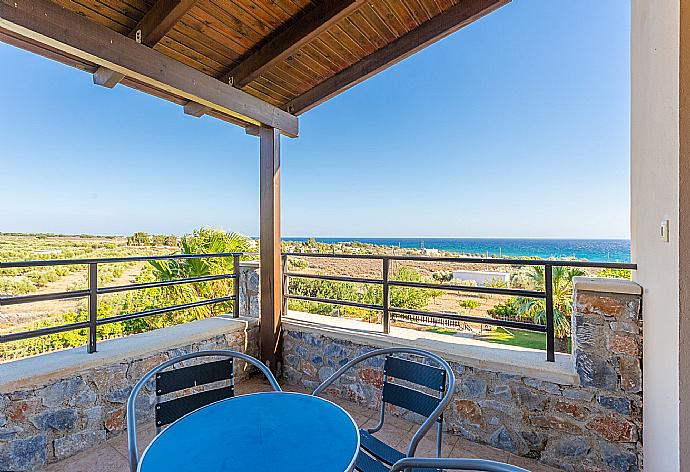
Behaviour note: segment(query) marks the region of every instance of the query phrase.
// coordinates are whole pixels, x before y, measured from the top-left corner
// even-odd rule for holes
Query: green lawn
[[[498,327],[490,332],[476,336],[476,339],[484,340],[488,342],[518,346],[528,348],[545,350],[546,346],[546,337],[544,333],[527,331],[509,328]]]
[[[546,350],[546,337],[545,333],[535,332],[517,329],[500,327],[496,327],[494,330],[477,335],[475,335],[475,339],[477,339],[493,343],[518,346],[526,348]],[[426,328],[425,331],[434,332],[440,334],[444,334],[453,335],[457,333],[455,329],[434,327],[432,328]],[[569,338],[568,343],[568,349],[570,350],[571,343]]]

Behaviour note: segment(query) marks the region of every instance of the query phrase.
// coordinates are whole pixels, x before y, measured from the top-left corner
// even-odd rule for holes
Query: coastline
[[[285,237],[282,242],[287,245],[291,243],[305,243],[310,240],[326,245],[349,247],[364,246],[388,248],[394,250],[409,250],[428,254],[436,251],[449,255],[456,255],[486,257],[529,258],[550,259],[567,259],[603,262],[630,262],[630,241],[625,239],[557,239],[535,238],[343,238],[324,237],[323,238]]]

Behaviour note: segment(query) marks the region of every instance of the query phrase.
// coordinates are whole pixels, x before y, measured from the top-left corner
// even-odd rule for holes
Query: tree
[[[166,246],[174,247],[178,245],[178,240],[177,236],[173,235],[167,235],[169,236],[165,236],[164,243],[165,247]]]
[[[148,233],[142,232],[135,232],[133,235],[127,238],[127,246],[150,246],[152,241],[151,237]]]
[[[156,280],[169,280],[233,273],[233,257],[214,257],[212,258],[194,258],[148,261],[153,268],[153,275]],[[249,238],[237,233],[228,233],[224,231],[212,228],[204,227],[184,236],[180,242],[181,254],[203,254],[245,252],[249,250]],[[188,284],[181,284],[165,287],[164,296],[173,304],[187,303],[201,299],[207,299],[221,297],[227,295],[227,281],[217,280],[216,281]],[[211,313],[208,305],[204,310],[194,309],[204,313]],[[219,308],[228,309],[223,303]]]
[[[572,279],[576,276],[586,275],[582,269],[559,266],[554,266],[552,272],[554,327],[554,331],[557,343],[557,350],[561,352],[567,351],[567,339],[571,333],[572,295]],[[535,323],[546,324],[546,300],[541,298],[516,297],[517,318],[530,319]],[[544,266],[533,266],[527,274],[527,279],[531,288],[540,290],[545,287]]]

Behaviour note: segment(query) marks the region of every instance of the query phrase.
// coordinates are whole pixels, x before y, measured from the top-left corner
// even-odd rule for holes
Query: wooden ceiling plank
[[[367,78],[388,67],[397,63],[429,45],[441,39],[510,2],[510,0],[465,0],[450,9],[426,22],[419,27],[360,61],[356,63],[286,104],[285,108],[296,114],[302,113],[361,82]]]
[[[358,60],[359,58],[353,55],[341,44],[333,37],[334,36],[328,31],[318,37],[324,47],[321,51],[328,52],[331,59],[347,67]]]
[[[424,7],[431,17],[433,17],[441,13],[441,9],[438,3],[434,0],[420,0],[420,2]]]
[[[280,75],[276,75],[272,70],[261,76],[274,84],[282,90],[290,94],[293,98],[301,94],[299,88],[288,82],[284,80]]]
[[[257,78],[255,82],[262,85],[263,87],[268,89],[275,90],[277,95],[279,95],[284,98],[283,103],[288,101],[293,98],[299,95],[299,93],[295,93],[286,88],[281,85],[279,80],[274,80],[272,76],[268,73],[266,75],[261,77]]]
[[[234,85],[241,88],[245,86],[274,65],[283,61],[290,55],[317,37],[358,8],[365,0],[325,0],[309,11],[301,18],[286,29],[276,35],[270,40],[228,72],[227,77],[232,77]]]
[[[299,78],[295,77],[285,70],[283,64],[279,64],[271,69],[266,75],[270,73],[276,78],[281,80],[285,88],[292,91],[296,96],[301,94],[304,89],[300,82]]]
[[[119,0],[124,4],[128,5],[130,9],[137,10],[139,14],[138,18],[142,18],[148,10],[152,7],[155,2],[153,1],[128,0],[127,0]]]
[[[419,24],[432,18],[432,16],[420,0],[407,0],[407,4],[408,8],[411,12]]]
[[[361,16],[357,12],[352,15],[339,24],[354,41],[356,41],[365,52],[365,55],[371,54],[379,47],[370,39],[370,35],[365,33],[360,26],[361,22]]]
[[[264,9],[261,4],[252,0],[235,0],[236,4],[240,5],[246,11],[258,20],[268,25],[271,30],[274,30],[281,26],[285,21],[289,20],[289,17],[280,15],[286,15],[281,10],[276,8],[269,10]]]
[[[234,33],[239,43],[248,49],[252,48],[263,39],[262,35],[258,33],[241,21],[228,10],[219,6],[210,0],[201,0],[198,5],[199,9],[203,11],[207,14],[207,20],[224,25],[228,30]]]
[[[349,65],[346,60],[339,56],[337,52],[333,50],[330,46],[319,37],[313,41],[310,45],[330,62],[336,65],[338,72]]]
[[[284,71],[292,77],[296,79],[297,83],[301,85],[304,88],[308,89],[312,87],[317,85],[319,82],[316,77],[309,74],[308,71],[303,70],[300,64],[292,60],[292,58],[288,58],[288,59],[279,65]]]
[[[250,2],[255,5],[258,10],[265,13],[265,15],[270,16],[277,23],[276,28],[282,25],[290,20],[291,16],[282,9],[273,3],[271,3],[261,0],[245,0]],[[257,10],[257,15],[259,13]]]
[[[353,56],[356,58],[355,61],[359,60],[367,55],[367,54],[363,47],[356,43],[347,33],[339,23],[329,30],[332,37]]]
[[[288,0],[254,0],[262,6],[270,10],[280,10],[286,17],[286,21],[295,17],[303,8]]]
[[[332,61],[326,56],[319,51],[311,44],[304,46],[301,50],[301,52],[308,56],[329,71],[328,76],[330,76],[342,70]]]
[[[216,65],[200,54],[180,44],[166,39],[158,43],[154,49],[195,69],[203,72],[211,77],[217,76],[222,70],[222,66]]]
[[[383,47],[393,40],[397,39],[397,36],[394,30],[382,20],[381,16],[375,11],[371,4],[367,3],[360,11],[363,18],[380,39],[382,44],[378,47]]]
[[[123,16],[128,19],[128,24],[136,24],[143,16],[142,12],[137,8],[132,7],[127,3],[120,0],[79,0],[88,5],[90,5],[105,15],[112,17],[116,14],[119,18]]]
[[[158,0],[153,6],[135,26],[129,33],[127,37],[134,38],[139,36],[139,42],[147,46],[152,47],[156,45],[174,26],[179,20],[194,4],[197,0]],[[95,84],[104,86],[109,88],[113,87],[123,79],[124,75],[101,67],[94,74],[93,79]]]
[[[316,78],[317,82],[321,82],[332,75],[332,72],[326,67],[316,61],[310,56],[304,53],[304,47],[291,56],[292,60],[300,64],[301,67],[309,71]]]
[[[272,32],[274,28],[273,28],[268,24],[258,18],[245,8],[238,2],[236,1],[232,4],[236,7],[232,9],[233,15],[246,26],[250,28],[262,37],[264,37]],[[219,8],[223,8],[223,5],[211,0],[211,2],[216,4]],[[227,2],[225,2],[226,6]]]
[[[55,3],[61,6],[76,12],[99,24],[106,26],[121,33],[128,31],[134,23],[128,24],[127,23],[123,24],[90,8],[87,7],[82,4],[72,0],[55,0]]]
[[[228,50],[222,45],[207,37],[200,40],[198,34],[195,30],[189,29],[179,23],[166,37],[178,42],[184,44],[191,49],[203,54],[216,62],[216,63],[226,65],[236,60],[236,55]]]
[[[250,85],[247,89],[251,91],[252,95],[259,97],[260,99],[277,107],[281,105],[281,101],[272,96],[264,94],[264,93]]]
[[[370,3],[370,6],[383,25],[392,32],[394,39],[396,39],[405,33],[405,27],[398,17],[388,5],[382,0],[377,0]]]
[[[110,69],[168,93],[199,103],[248,124],[257,125],[261,124],[279,129],[288,136],[298,136],[298,118],[258,98],[221,82],[118,33],[87,18],[47,0],[0,0],[0,28],[84,60]]]
[[[415,29],[419,24],[414,18],[401,0],[383,0],[383,3],[387,5],[399,21],[404,27],[404,32],[406,33]]]
[[[201,18],[196,8],[192,8],[185,18],[180,22],[189,28],[195,30],[200,37],[208,37],[232,51],[234,55],[238,58],[246,51],[246,47],[242,46],[236,39],[221,28],[218,28]]]
[[[335,34],[334,36],[332,29],[320,36],[321,40],[346,63],[349,65],[355,63],[363,57],[358,55],[357,55],[350,51],[339,39]]]
[[[295,97],[295,94],[287,94],[282,90],[272,84],[261,77],[258,77],[252,84],[253,88],[260,91],[269,96],[279,101],[279,103],[284,103]]]

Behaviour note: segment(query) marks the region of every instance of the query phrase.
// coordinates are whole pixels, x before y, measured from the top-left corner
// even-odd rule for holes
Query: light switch
[[[660,233],[659,235],[661,240],[665,242],[669,242],[669,219],[665,219],[661,221],[660,228]]]

